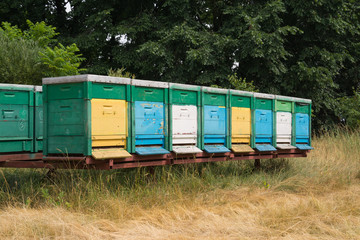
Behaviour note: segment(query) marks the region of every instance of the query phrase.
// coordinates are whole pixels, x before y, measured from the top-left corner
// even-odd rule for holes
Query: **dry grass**
[[[115,215],[120,215],[119,218],[108,219],[70,211],[60,208],[30,209],[8,208],[0,212],[0,239],[48,238],[61,239],[359,239],[360,233],[360,204],[358,200],[360,195],[360,186],[352,186],[347,189],[327,193],[320,196],[292,194],[267,190],[260,190],[250,191],[249,189],[227,190],[218,191],[205,201],[201,198],[198,203],[190,202],[185,204],[172,203],[165,207],[157,207],[146,209],[132,206],[127,219],[121,216],[122,208],[127,206],[121,204],[113,209]]]
[[[315,149],[307,159],[293,159],[283,162],[264,162],[264,171],[257,173],[239,174],[229,170],[236,168],[247,170],[246,163],[239,163],[241,166],[224,163],[209,165],[199,169],[185,170],[180,171],[180,178],[172,168],[165,172],[160,172],[156,182],[145,182],[132,179],[136,184],[130,186],[118,180],[119,187],[112,186],[112,175],[99,175],[100,182],[110,182],[111,187],[96,181],[78,188],[72,186],[68,189],[58,183],[33,183],[34,188],[58,189],[42,196],[31,196],[22,188],[12,190],[2,189],[5,202],[0,211],[0,239],[160,239],[360,239],[360,132],[351,133],[338,131],[321,137],[314,140]],[[5,186],[10,189],[14,187],[10,181]],[[38,191],[32,190],[30,194],[41,195]],[[76,196],[76,191],[83,191]]]

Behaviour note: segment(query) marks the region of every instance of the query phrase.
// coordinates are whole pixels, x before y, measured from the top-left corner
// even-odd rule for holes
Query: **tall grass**
[[[145,234],[142,238],[159,238],[167,236],[179,238],[212,238],[201,231],[212,231],[217,240],[220,236],[247,238],[268,238],[274,234],[278,237],[284,236],[313,238],[347,237],[360,238],[360,233],[356,228],[356,223],[360,223],[360,205],[357,200],[360,193],[360,131],[352,132],[340,128],[313,138],[314,150],[305,158],[262,160],[262,167],[260,171],[253,171],[253,161],[225,162],[156,167],[153,175],[145,168],[106,171],[86,170],[58,170],[50,179],[46,177],[46,170],[12,169],[0,169],[0,209],[0,219],[13,219],[20,218],[26,226],[30,225],[31,232],[20,236],[42,237],[47,235],[58,236],[93,238],[84,233],[75,232],[67,228],[67,233],[61,234],[59,229],[54,229],[49,234],[46,214],[52,216],[51,222],[55,222],[54,215],[69,223],[84,222],[93,228],[93,236],[104,238],[120,237],[116,233],[120,228],[130,239],[133,234],[129,229]],[[0,236],[13,235],[17,228],[9,226],[2,234],[0,226]],[[37,223],[23,221],[25,216],[33,216],[35,212],[41,215],[36,216]],[[36,230],[42,223],[45,229]],[[96,227],[88,222],[97,221]],[[215,226],[206,225],[208,221]],[[344,233],[350,230],[350,236]],[[136,239],[141,235],[134,234]]]

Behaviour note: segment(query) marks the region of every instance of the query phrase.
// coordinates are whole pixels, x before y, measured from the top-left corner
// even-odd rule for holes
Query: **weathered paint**
[[[292,116],[291,112],[276,112],[276,134],[277,144],[284,143],[291,144],[292,132]]]
[[[131,138],[131,152],[135,153],[139,146],[146,145],[160,145],[167,149],[169,144],[168,129],[168,119],[169,115],[168,106],[168,83],[154,81],[140,80],[132,80],[131,93],[131,117],[132,121]]]
[[[136,145],[164,145],[165,129],[165,107],[164,103],[158,102],[135,101],[135,142]]]
[[[232,143],[245,143],[250,144],[251,128],[251,112],[250,108],[235,107],[231,107],[231,135]]]
[[[172,144],[196,144],[197,140],[197,106],[191,105],[172,105]]]
[[[226,142],[226,138],[227,132],[226,128],[227,112],[225,107],[224,107],[205,105],[204,108],[204,142],[205,144],[210,143],[218,143],[225,144]]]
[[[125,146],[126,142],[127,132],[127,104],[125,100],[96,99],[91,99],[91,113],[92,143],[92,147],[115,146]]]

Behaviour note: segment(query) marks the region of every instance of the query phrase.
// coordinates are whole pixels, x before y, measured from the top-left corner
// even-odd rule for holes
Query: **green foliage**
[[[360,91],[358,90],[354,92],[354,96],[348,97],[343,97],[339,99],[339,103],[338,114],[340,117],[342,122],[352,129],[355,129],[360,128]]]
[[[29,20],[27,20],[28,29],[23,31],[16,26],[17,25],[13,26],[11,24],[7,22],[3,22],[2,24],[2,28],[0,28],[0,31],[4,32],[10,39],[17,40],[22,39],[35,41],[41,47],[45,47],[49,45],[51,43],[55,43],[56,41],[54,37],[59,34],[55,32],[56,28],[51,26],[46,25],[45,22],[38,22],[34,24]]]
[[[22,39],[14,40],[3,32],[0,31],[0,41],[1,45],[0,50],[0,78],[2,83],[27,84],[41,84],[42,70],[42,65],[38,54],[41,49],[35,41]]]
[[[236,73],[230,76],[229,77],[229,81],[233,87],[234,89],[239,90],[255,92],[258,92],[258,89],[253,84],[253,82],[247,82],[245,78],[238,77]]]
[[[45,22],[39,22],[34,24],[28,19],[28,29],[23,31],[16,26],[12,26],[9,22],[3,22],[0,28],[0,33],[3,45],[0,49],[0,76],[2,76],[2,82],[13,83],[36,84],[41,84],[41,77],[51,77],[69,75],[75,75],[86,69],[79,69],[81,63],[84,59],[77,53],[79,50],[75,43],[65,47],[60,43],[52,49],[51,45],[57,43],[57,40],[52,38],[59,34],[55,32],[56,28],[45,24]]]
[[[242,78],[237,76],[237,73],[228,76],[228,80],[231,85],[230,88],[232,89],[246,91],[254,92],[258,92],[258,89],[253,84],[253,82],[248,82],[247,83],[246,78]],[[209,87],[220,88],[222,88],[218,85],[214,84]]]
[[[108,74],[108,76],[119,77],[129,78],[134,79],[135,77],[135,75],[127,71],[126,70],[123,66],[122,68],[114,70],[113,69],[109,69]]]
[[[11,24],[7,22],[2,22],[2,27],[0,27],[0,32],[1,32],[5,35],[9,37],[11,40],[16,39],[21,39],[23,36],[23,32],[16,26],[11,26]]]
[[[59,34],[59,33],[55,32],[56,28],[49,25],[46,25],[46,23],[42,21],[42,22],[33,23],[29,20],[27,20],[27,23],[29,27],[29,29],[24,31],[23,33],[25,38],[27,39],[31,39],[37,42],[42,47],[46,47],[50,45],[52,43],[56,43],[57,41],[53,38]]]
[[[42,63],[45,67],[43,71],[43,75],[47,77],[51,77],[71,75],[79,75],[80,71],[84,71],[86,69],[79,69],[80,63],[85,59],[81,57],[81,54],[76,54],[79,50],[75,43],[69,46],[64,47],[62,44],[58,44],[58,46],[55,46],[52,50],[50,47],[46,47],[43,51],[39,52]]]

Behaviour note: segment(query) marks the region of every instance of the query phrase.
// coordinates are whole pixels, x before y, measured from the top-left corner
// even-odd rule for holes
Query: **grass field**
[[[313,140],[314,149],[307,158],[262,160],[262,171],[253,172],[253,161],[249,161],[157,167],[153,176],[144,169],[135,169],[111,171],[75,171],[61,170],[50,180],[45,177],[46,170],[28,170],[0,169],[0,239],[186,239],[360,239],[360,132],[350,132],[339,129],[330,133],[325,133]]]

